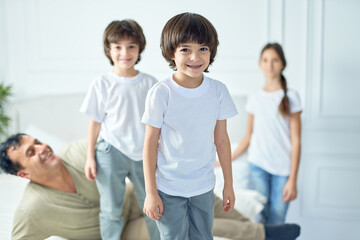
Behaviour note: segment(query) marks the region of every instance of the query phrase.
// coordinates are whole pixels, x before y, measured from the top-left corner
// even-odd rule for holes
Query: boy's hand
[[[215,163],[214,168],[220,167],[221,165],[219,160],[216,160]]]
[[[223,193],[223,205],[224,211],[228,213],[229,212],[233,210],[235,202],[235,195],[233,190],[233,186],[229,187],[224,186]]]
[[[289,202],[295,199],[296,199],[297,195],[297,187],[295,182],[288,180],[284,187],[283,192],[283,202]]]
[[[163,212],[163,203],[158,193],[154,194],[147,194],[145,199],[144,204],[143,212],[150,218],[154,220],[158,220],[160,219]]]
[[[85,169],[84,167],[86,177],[88,180],[94,182],[95,180],[96,174],[97,176],[96,169],[96,162],[94,158],[88,158],[85,165]]]

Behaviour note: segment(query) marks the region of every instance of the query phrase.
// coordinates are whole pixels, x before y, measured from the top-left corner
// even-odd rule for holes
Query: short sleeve
[[[68,145],[62,148],[56,155],[58,156],[64,161],[81,172],[84,173],[84,168],[86,160],[87,150],[87,140],[85,139],[81,139],[83,140],[79,140],[75,141]]]
[[[300,111],[304,110],[302,108],[300,97],[298,92],[296,91],[289,91],[289,96],[288,94],[290,101],[290,113],[302,112]]]
[[[254,114],[254,95],[252,94],[251,93],[248,97],[245,108],[247,110],[245,111],[251,114]]]
[[[142,123],[147,124],[157,128],[161,128],[162,125],[164,120],[164,115],[166,111],[168,100],[168,93],[169,95],[168,89],[163,86],[160,84],[156,84],[148,91],[145,103],[145,109],[144,113],[142,117]]]
[[[222,84],[222,86],[220,92],[219,101],[220,99],[220,107],[218,116],[217,120],[222,120],[227,119],[234,116],[238,113],[237,111],[234,103],[226,86]]]
[[[105,110],[107,98],[107,94],[106,87],[102,79],[95,79],[97,80],[93,81],[87,93],[80,109],[80,112],[84,113],[89,116],[89,117],[95,121],[100,123],[104,120],[105,116]]]

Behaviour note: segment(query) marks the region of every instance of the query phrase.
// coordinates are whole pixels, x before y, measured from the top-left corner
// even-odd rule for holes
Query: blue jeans
[[[271,174],[263,169],[253,164],[249,163],[250,176],[252,184],[255,190],[267,197],[267,201],[261,214],[261,222],[265,224],[284,224],[286,215],[289,204],[289,202],[283,202],[283,191],[284,187],[288,180],[288,176],[280,176]]]
[[[163,202],[164,210],[160,220],[156,220],[161,236],[161,240],[213,240],[212,230],[214,215],[214,205],[215,199],[213,191],[208,192],[200,195],[187,198],[187,197],[172,196],[159,191],[158,190],[159,195]]]
[[[145,188],[143,170],[143,161],[134,161],[130,159],[109,143],[102,139],[97,145],[96,152],[97,172],[96,183],[100,196],[100,212],[99,216],[101,236],[103,240],[119,240],[122,232],[123,225],[122,208],[125,191],[125,178],[128,177],[130,179],[134,186],[140,209],[143,209],[145,197]],[[161,238],[155,221],[146,216],[145,218],[149,234],[152,240],[158,240]]]

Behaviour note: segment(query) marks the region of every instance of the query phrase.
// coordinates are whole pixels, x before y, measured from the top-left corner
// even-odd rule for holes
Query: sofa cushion
[[[140,217],[128,222],[126,226],[123,230],[123,231],[121,239],[128,240],[150,240],[150,237],[149,237],[146,224],[145,219],[144,217]]]
[[[130,181],[126,186],[126,191],[123,206],[124,216],[126,216],[126,222],[124,218],[124,226],[122,235],[121,239],[132,240],[150,240],[147,229],[145,218],[143,217],[143,213],[139,206],[133,184]]]

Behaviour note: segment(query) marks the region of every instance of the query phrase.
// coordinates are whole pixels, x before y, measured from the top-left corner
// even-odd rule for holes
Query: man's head
[[[175,51],[179,46],[180,44],[189,43],[196,43],[202,45],[208,46],[210,51],[210,57],[209,66],[213,63],[217,52],[217,48],[219,43],[218,38],[217,31],[208,19],[198,14],[185,12],[185,13],[179,14],[173,17],[167,22],[162,31],[160,43],[162,54],[173,70],[176,70],[176,65],[174,59],[173,61]],[[205,72],[208,72],[208,66],[205,70]]]
[[[10,137],[4,142],[0,146],[0,167],[7,173],[34,180],[45,177],[50,172],[49,170],[53,169],[62,161],[57,157],[55,156],[51,148],[46,144],[40,142],[40,141],[22,133],[18,133]]]

